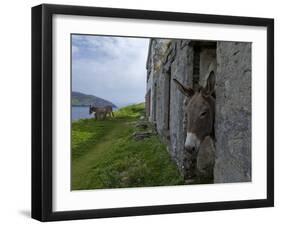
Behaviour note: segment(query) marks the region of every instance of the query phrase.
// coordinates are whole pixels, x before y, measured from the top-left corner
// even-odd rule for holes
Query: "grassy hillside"
[[[161,143],[157,135],[152,135],[151,137],[137,141],[133,138],[133,133],[137,131],[136,123],[144,112],[144,104],[130,105],[115,112],[115,118],[102,121],[96,121],[92,119],[81,120],[77,122],[72,122],[72,190],[83,189],[108,188],[132,187],[149,186],[172,185],[183,184],[184,182],[183,178],[179,173],[176,166],[172,161],[166,149],[166,146]],[[151,126],[146,129],[151,131]]]

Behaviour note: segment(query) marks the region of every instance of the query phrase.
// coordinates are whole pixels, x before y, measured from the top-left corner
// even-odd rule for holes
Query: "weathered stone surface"
[[[151,91],[151,101],[152,99],[150,111],[148,118],[150,121],[156,123],[157,114],[159,114],[160,109],[157,108],[159,105],[158,101],[161,90],[159,92],[159,87],[160,87],[158,83],[161,79],[160,77],[162,73],[162,66],[164,61],[166,61],[167,53],[171,40],[167,39],[152,39],[150,42],[150,50],[148,58],[146,67],[147,67],[148,74],[147,79],[147,93],[150,89]]]
[[[140,120],[142,121],[138,121],[136,124],[136,127],[139,128],[143,129],[147,129],[149,126],[148,122],[144,120]]]
[[[216,57],[216,49],[214,48],[208,48],[206,49],[202,49],[200,53],[200,84],[203,88],[204,87],[206,86],[206,82],[208,78],[211,71],[214,71],[216,74],[216,62],[217,64]]]
[[[138,131],[140,132],[134,132],[133,135],[134,139],[138,141],[139,140],[143,140],[143,139],[151,137],[152,135],[156,135],[151,131],[146,131],[142,132]]]
[[[186,120],[185,109],[187,101],[185,96],[179,91],[174,82],[171,82],[171,86],[170,113],[171,117],[170,118],[170,145],[171,145],[170,149],[172,156],[175,160],[179,168],[182,172],[185,175],[190,168],[189,163],[190,163],[189,156],[187,156],[184,149],[184,145],[186,133]],[[193,54],[193,50],[186,45],[182,49],[180,46],[181,41],[175,41],[177,46],[176,50],[177,50],[175,59],[171,66],[171,71],[172,79],[176,79],[183,84],[191,86],[192,84],[192,70]]]
[[[225,42],[217,42],[217,55],[216,100],[216,117],[215,121],[216,141],[216,159],[214,171],[214,181],[218,183],[225,182],[236,182],[251,181],[251,43]]]

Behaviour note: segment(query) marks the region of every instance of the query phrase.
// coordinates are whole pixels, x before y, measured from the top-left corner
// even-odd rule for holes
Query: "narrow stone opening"
[[[194,50],[193,54],[194,52],[193,59],[193,86],[194,88],[198,88],[199,84],[200,76],[200,47],[198,46],[194,46]]]
[[[157,113],[156,115],[157,107],[157,85],[158,84],[154,83],[153,96],[153,121],[156,122],[156,117]]]
[[[146,110],[146,117],[148,118],[150,117],[151,105],[151,90],[149,89],[147,93],[145,98]]]
[[[171,100],[171,73],[169,70],[167,74],[166,73],[167,85],[167,102],[166,107],[167,105],[166,113],[167,111],[166,122],[166,129],[169,130],[170,130],[170,108],[171,102],[170,104]]]

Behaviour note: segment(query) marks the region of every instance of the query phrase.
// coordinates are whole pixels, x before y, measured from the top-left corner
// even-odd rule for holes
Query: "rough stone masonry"
[[[147,82],[146,105],[146,114],[148,118],[155,126],[159,135],[167,145],[170,155],[177,165],[182,174],[188,177],[188,157],[184,149],[184,145],[186,130],[186,121],[185,108],[189,100],[179,92],[172,80],[175,78],[183,84],[191,87],[204,86],[206,81],[207,76],[211,71],[215,71],[216,82],[215,91],[216,99],[215,126],[214,124],[215,136],[214,142],[215,150],[215,156],[214,167],[211,169],[214,183],[237,182],[242,182],[251,181],[251,43],[241,42],[215,41],[205,41],[166,39],[151,39],[147,61]]]

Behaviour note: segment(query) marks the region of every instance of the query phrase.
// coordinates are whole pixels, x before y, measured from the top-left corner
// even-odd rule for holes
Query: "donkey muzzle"
[[[192,133],[188,132],[186,136],[185,144],[184,147],[185,145],[185,150],[190,154],[195,154],[199,148],[200,144],[200,141],[194,133]]]

